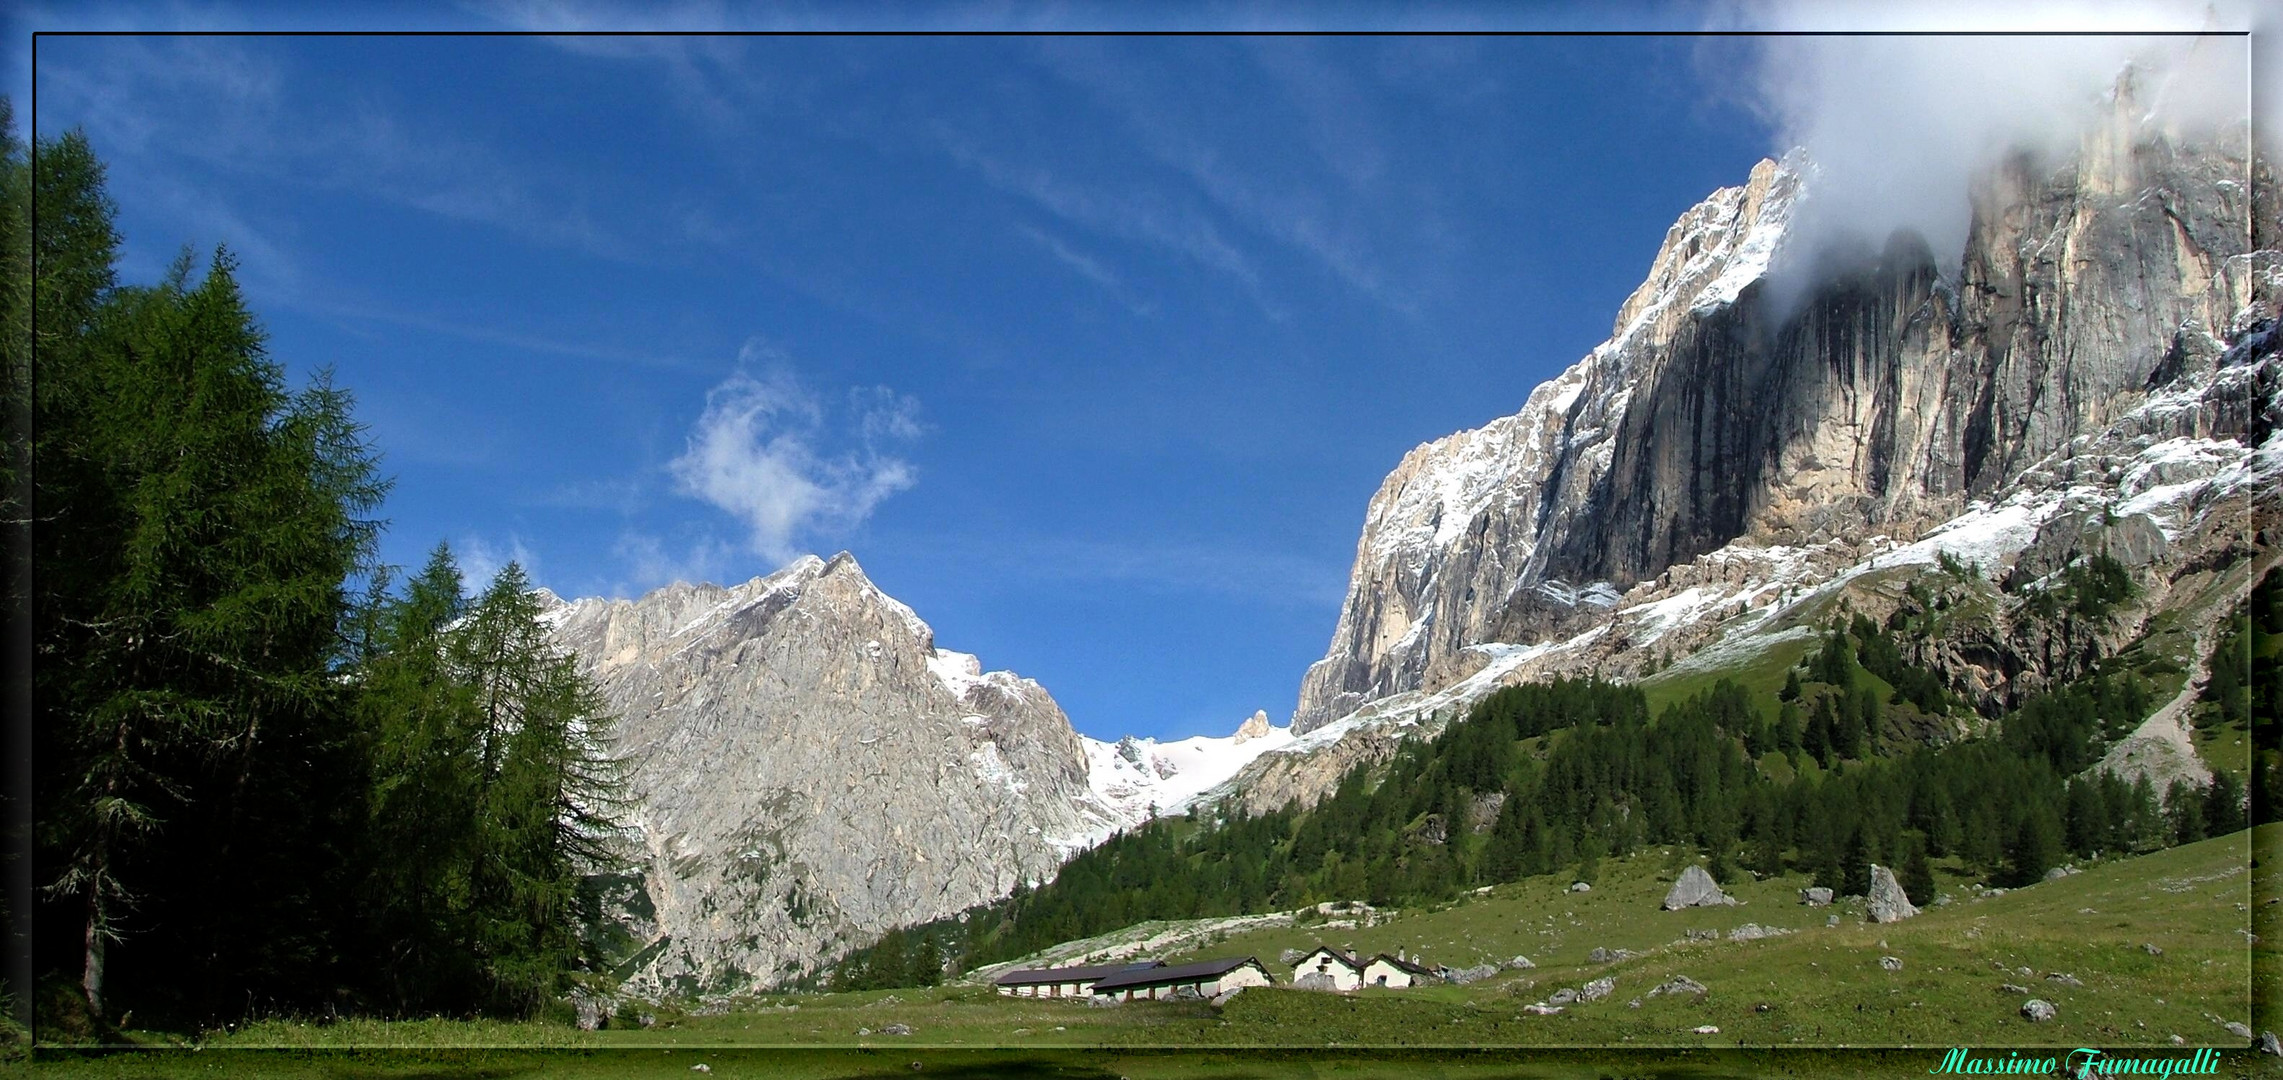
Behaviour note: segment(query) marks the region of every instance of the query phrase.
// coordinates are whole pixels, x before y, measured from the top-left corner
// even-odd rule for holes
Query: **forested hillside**
[[[1470,888],[1548,873],[1594,881],[1598,861],[1652,846],[1683,846],[1704,852],[1717,879],[1798,871],[1844,894],[1864,894],[1871,862],[1893,866],[1916,903],[1934,901],[1934,859],[1996,886],[2030,884],[2067,859],[2146,851],[2245,827],[2244,779],[2223,766],[2210,787],[2160,790],[2087,767],[2152,709],[2150,681],[2128,664],[2110,663],[1989,719],[1978,716],[1932,672],[1901,659],[1916,630],[1907,609],[1882,626],[1857,614],[1837,620],[1775,693],[1757,696],[1726,679],[1653,715],[1641,688],[1589,679],[1506,687],[1482,699],[1437,738],[1410,742],[1390,763],[1348,771],[1333,795],[1314,807],[1247,816],[1230,809],[1155,821],[1073,859],[1052,884],[955,919],[912,928],[846,960],[833,974],[841,985],[862,987],[931,981],[941,973],[916,959],[943,955],[970,969],[1147,920],[1285,911],[1332,899],[1404,906],[1447,900]],[[2283,575],[2270,574],[2214,664],[2232,674],[2211,684],[2236,703],[2207,711],[2206,724],[2252,724],[2273,758],[2275,701],[2243,694],[2243,684],[2272,686],[2273,630]],[[2088,614],[2126,590],[2098,559],[2066,576],[2054,612]],[[1926,735],[1936,720],[1959,720],[1979,733],[1961,739]],[[2245,670],[2256,648],[2263,669]]]
[[[529,581],[512,564],[472,597],[446,548],[403,584],[375,558],[385,480],[346,392],[322,374],[293,389],[237,284],[233,255],[183,256],[154,284],[118,281],[119,241],[99,159],[76,132],[26,149],[1,118],[0,184],[8,193],[8,236],[31,271],[6,291],[11,407],[35,423],[9,425],[11,461],[31,464],[32,616],[37,1003],[45,1032],[81,1038],[128,1025],[198,1029],[268,1013],[528,1014],[558,998],[588,965],[577,902],[580,875],[607,856],[614,777],[601,747],[610,723],[580,672],[549,648]]]

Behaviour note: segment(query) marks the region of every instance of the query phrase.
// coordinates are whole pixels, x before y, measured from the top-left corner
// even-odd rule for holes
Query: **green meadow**
[[[1950,1046],[2175,1051],[2173,1042],[2230,1049],[2223,1073],[2249,1075],[2276,1062],[2242,1053],[2226,1021],[2273,1027],[2279,969],[2271,950],[2254,951],[2246,927],[2269,927],[2278,890],[2274,860],[2250,855],[2283,844],[2283,826],[2093,865],[2058,880],[1977,900],[1972,881],[1941,875],[1954,901],[1897,924],[1868,924],[1858,907],[1808,908],[1797,901],[1804,879],[1780,878],[1731,886],[1740,906],[1664,912],[1657,905],[1684,862],[1657,849],[1605,863],[1591,892],[1567,892],[1567,880],[1532,878],[1434,908],[1395,912],[1373,925],[1300,925],[1237,934],[1166,959],[1249,953],[1273,964],[1279,951],[1324,943],[1368,953],[1401,950],[1454,968],[1525,955],[1533,964],[1469,984],[1341,995],[1276,989],[1246,991],[1219,1007],[1198,1001],[1092,1006],[1082,1002],[1003,998],[982,985],[855,993],[758,995],[704,1015],[659,1008],[656,1025],[583,1032],[562,1024],[440,1021],[264,1022],[194,1040],[148,1033],[131,1049],[41,1047],[30,1071],[52,1077],[296,1076],[447,1077],[690,1075],[847,1077],[926,1074],[990,1076],[1529,1076],[1924,1075]],[[1615,983],[1607,998],[1536,1016],[1522,1008],[1601,977]],[[2055,1004],[2058,1017],[2033,1025],[2018,1014],[2029,996]],[[1725,937],[1746,922],[1792,932],[1747,942]],[[1707,988],[1702,995],[1649,993],[1682,974]],[[1588,959],[1595,947],[1637,954],[1606,964]],[[1719,941],[1690,940],[1690,931],[1719,931]]]

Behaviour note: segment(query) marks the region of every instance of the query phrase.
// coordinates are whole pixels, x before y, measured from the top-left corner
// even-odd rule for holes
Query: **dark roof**
[[[1256,958],[1250,956],[1205,961],[1175,966],[1133,970],[1101,979],[1093,985],[1096,993],[1112,989],[1133,988],[1199,981],[1224,974],[1241,967],[1249,965],[1265,969]]]
[[[999,985],[1044,984],[1091,981],[1119,972],[1148,969],[1162,966],[1158,960],[1138,963],[1035,969],[1021,969],[1003,973],[994,982]]]
[[[1393,955],[1382,953],[1375,957],[1374,961],[1384,961],[1415,976],[1435,978],[1441,977],[1437,971],[1419,964],[1407,961]]]

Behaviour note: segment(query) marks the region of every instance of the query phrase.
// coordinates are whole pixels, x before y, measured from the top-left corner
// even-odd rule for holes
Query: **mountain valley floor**
[[[2171,1042],[2228,1048],[2221,1075],[2255,1072],[2275,1062],[2245,1055],[2228,1022],[2268,1031],[2282,1025],[2283,961],[2252,943],[2279,930],[2283,824],[2089,866],[2078,874],[1977,900],[1968,883],[1945,875],[1940,885],[1957,900],[1896,924],[1866,923],[1859,901],[1812,909],[1797,901],[1804,877],[1732,884],[1741,906],[1662,911],[1657,904],[1685,861],[1652,848],[1631,859],[1605,861],[1591,892],[1570,893],[1567,879],[1535,877],[1430,910],[1403,911],[1373,926],[1297,925],[1238,934],[1165,959],[1254,954],[1272,966],[1280,951],[1322,943],[1367,953],[1400,950],[1455,968],[1527,955],[1536,965],[1467,984],[1339,995],[1277,988],[1247,991],[1219,1007],[1203,1002],[1134,1003],[1107,1008],[1071,1001],[1002,998],[987,986],[756,996],[703,1016],[659,1008],[655,1027],[582,1032],[562,1024],[440,1021],[261,1022],[191,1044],[160,1034],[126,1051],[41,1047],[32,1063],[38,1076],[397,1076],[630,1075],[661,1070],[747,1076],[850,1076],[922,1073],[1001,1076],[1340,1075],[1550,1076],[1631,1073],[1854,1075],[1929,1069],[1948,1047],[2099,1047],[2186,1054]],[[1615,983],[1607,997],[1536,1016],[1523,1007],[1603,977]],[[2033,996],[2058,1007],[2055,1020],[2031,1024],[2019,1010]],[[1726,932],[1748,923],[1792,932],[1748,941],[1728,941]],[[1685,974],[1706,993],[1651,995],[1649,991]],[[1589,961],[1595,947],[1639,954],[1610,964]],[[1808,1048],[1854,1048],[1835,1057]]]

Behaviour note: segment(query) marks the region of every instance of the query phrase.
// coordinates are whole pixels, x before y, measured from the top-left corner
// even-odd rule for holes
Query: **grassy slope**
[[[1005,1000],[980,987],[772,997],[727,1015],[685,1018],[660,1029],[579,1033],[559,1026],[425,1023],[258,1026],[208,1042],[208,1051],[359,1046],[553,1046],[636,1055],[740,1047],[873,1048],[893,1054],[924,1048],[1212,1047],[1739,1046],[2165,1045],[2175,1032],[2194,1044],[2232,1044],[2219,1021],[2251,1019],[2251,953],[2241,932],[2252,900],[2246,833],[2087,869],[2083,874],[1990,899],[1960,901],[1899,924],[1869,925],[1854,911],[1799,906],[1794,878],[1738,885],[1743,906],[1669,913],[1657,909],[1673,862],[1657,853],[1607,863],[1590,894],[1568,894],[1551,878],[1517,883],[1436,911],[1409,911],[1373,928],[1282,928],[1236,936],[1202,951],[1274,958],[1280,949],[1324,942],[1370,951],[1404,949],[1456,966],[1523,953],[1539,966],[1470,985],[1339,995],[1280,990],[1248,991],[1219,1010],[1201,1003],[1148,1003],[1101,1009],[1074,1002]],[[1519,1006],[1605,974],[1617,982],[1612,997],[1549,1017],[1523,1015]],[[1751,943],[1678,943],[1687,929],[1728,929],[1746,922],[1798,928],[1795,934]],[[2030,1026],[2015,1013],[2026,995],[2000,991],[2010,981],[2060,1006],[2058,1022]],[[1648,989],[1683,973],[1711,988],[1703,999],[1647,998]],[[1588,965],[1585,955],[1596,945],[1646,954],[1614,965]],[[93,1076],[123,1065],[49,1062],[42,1072]],[[858,1035],[896,1023],[914,1028],[910,1036]],[[2262,957],[2259,976],[2272,987],[2278,975],[2273,957]],[[2273,867],[2262,862],[2263,894],[2273,895]],[[2047,980],[2052,971],[2075,975],[2082,988]],[[1901,958],[1901,972],[1882,971],[1879,957]],[[2268,826],[2261,841],[2273,847],[2283,831]],[[1719,1025],[1720,1035],[1692,1034],[1702,1024]],[[1835,910],[1843,925],[1823,926]]]

